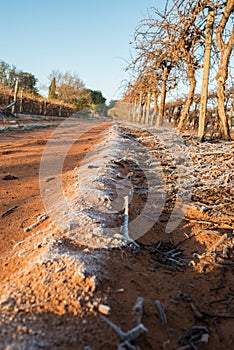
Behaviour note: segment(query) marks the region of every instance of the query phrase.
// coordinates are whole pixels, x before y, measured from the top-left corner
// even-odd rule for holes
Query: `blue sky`
[[[154,0],[58,0],[15,0],[7,1],[3,0],[0,7],[1,13],[0,27],[1,37],[1,52],[0,59],[10,64],[15,64],[17,68],[33,73],[39,80],[39,86],[49,86],[48,75],[54,68],[62,71],[77,72],[88,88],[101,90],[108,100],[119,97],[121,83],[127,76],[124,70],[127,64],[125,60],[129,61],[132,48],[129,44],[133,37],[135,26],[147,15],[147,9],[153,6],[161,8],[166,1]]]

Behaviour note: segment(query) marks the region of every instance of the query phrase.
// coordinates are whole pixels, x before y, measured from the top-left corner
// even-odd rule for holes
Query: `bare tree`
[[[225,41],[225,29],[227,25],[229,19],[231,15],[234,11],[234,0],[228,0],[226,1],[222,1],[224,8],[222,11],[222,14],[216,30],[216,43],[219,50],[220,56],[218,71],[216,76],[217,86],[217,94],[218,112],[221,124],[221,132],[224,139],[230,140],[230,133],[228,120],[228,116],[225,110],[225,88],[226,82],[228,75],[228,67],[230,59],[231,54],[234,46],[234,28],[232,28],[229,36]]]
[[[148,17],[141,22],[136,30],[133,44],[136,51],[136,55],[132,61],[130,68],[137,74],[137,79],[131,85],[131,90],[128,91],[129,96],[134,96],[135,105],[138,100],[138,115],[140,115],[147,100],[147,114],[144,120],[148,121],[149,106],[154,95],[155,109],[158,113],[157,125],[161,126],[163,121],[167,92],[175,87],[181,79],[181,77],[185,78],[189,86],[189,90],[184,103],[181,106],[178,126],[181,131],[186,121],[189,121],[190,111],[194,98],[197,81],[196,80],[197,72],[204,64],[204,52],[205,42],[204,27],[206,24],[206,8],[211,6],[215,9],[216,29],[216,44],[218,49],[219,55],[215,55],[213,72],[216,69],[218,112],[222,137],[228,140],[230,139],[230,130],[229,130],[231,107],[227,114],[225,88],[227,88],[228,70],[229,63],[234,44],[234,29],[232,28],[227,37],[227,29],[228,23],[234,10],[234,0],[167,0],[163,11],[159,11],[154,8],[148,13]],[[148,79],[151,75],[157,82],[155,87],[152,83],[153,79]],[[161,99],[159,107],[157,102],[160,89]],[[212,43],[213,53],[216,48],[213,41]],[[205,104],[204,117],[207,113]],[[209,81],[206,88],[208,92]],[[193,124],[197,126],[197,121]],[[143,77],[147,77],[144,81]]]
[[[203,21],[203,12],[206,5],[207,1],[200,2],[202,1],[196,0],[198,1],[187,1],[184,5],[183,10],[177,5],[178,1],[174,1],[175,3],[174,7],[177,12],[178,21],[177,32],[177,40],[175,44],[175,50],[178,57],[185,63],[186,69],[186,75],[188,79],[189,83],[189,90],[184,107],[181,112],[180,120],[178,126],[181,131],[186,120],[188,120],[189,112],[194,99],[195,90],[197,82],[196,79],[196,72],[201,66],[201,61],[203,56],[201,53],[201,49],[204,44],[204,40],[203,29],[201,25],[201,21]]]
[[[54,77],[56,80],[56,85],[57,99],[63,102],[68,103],[74,103],[75,101],[80,99],[84,92],[84,84],[79,77],[80,76],[76,73],[72,73],[66,72],[64,73],[58,70],[53,70],[49,76],[50,80],[51,81]]]
[[[174,44],[175,36],[175,23],[168,23],[167,4],[166,5],[164,11],[159,11],[154,8],[148,18],[142,21],[135,31],[134,43],[134,47],[137,53],[136,57],[132,62],[132,68],[138,71],[139,76],[147,76],[146,88],[149,93],[153,94],[155,101],[154,106],[154,110],[158,112],[157,125],[161,127],[163,120],[165,105],[166,95],[170,88],[168,84],[170,79],[170,73],[176,62],[176,58],[172,48]],[[161,92],[161,99],[159,108],[157,108],[157,103],[159,88]]]

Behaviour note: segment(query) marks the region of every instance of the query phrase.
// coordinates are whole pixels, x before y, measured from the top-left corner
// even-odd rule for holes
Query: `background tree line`
[[[50,75],[50,82],[48,97],[51,100],[56,100],[74,105],[78,111],[88,107],[93,107],[105,104],[106,100],[103,96],[101,91],[97,90],[93,90],[86,88],[84,84],[77,73],[72,74],[68,72],[64,73],[58,70],[53,70]]]
[[[62,72],[58,70],[53,70],[49,76],[50,84],[48,90],[48,101],[61,104],[70,105],[72,109],[78,111],[89,107],[95,110],[100,109],[103,111],[105,110],[105,104],[106,100],[103,96],[101,91],[97,90],[93,90],[86,88],[84,83],[82,82],[77,73]],[[2,60],[0,62],[0,87],[7,88],[12,91],[14,90],[16,80],[18,80],[19,89],[25,96],[29,94],[35,97],[41,98],[38,87],[37,88],[38,80],[34,75],[34,74],[17,69],[14,65],[10,65]]]
[[[177,127],[181,130],[188,125],[191,108],[193,107],[197,90],[201,88],[197,83],[203,79],[203,84],[207,81],[213,80],[212,86],[208,85],[207,89],[216,90],[216,96],[218,123],[218,128],[222,138],[230,140],[230,120],[233,116],[233,79],[231,75],[230,62],[234,44],[234,31],[233,27],[234,5],[234,0],[166,0],[164,10],[153,8],[149,10],[147,18],[143,19],[136,29],[132,44],[135,50],[134,56],[131,63],[127,68],[133,77],[129,83],[124,97],[126,101],[130,102],[134,105],[133,118],[138,121],[149,122],[149,110],[154,100],[154,114],[151,118],[151,123],[161,127],[165,113],[165,106],[174,90],[185,92],[185,101],[177,115]],[[205,132],[205,120],[208,110],[202,115],[202,104],[207,104],[205,87],[201,95],[199,119],[197,123],[199,132],[199,136],[203,137]],[[204,79],[205,69],[207,74]]]
[[[18,79],[21,89],[29,93],[31,93],[37,95],[38,93],[38,88],[36,87],[38,80],[32,73],[22,71],[17,69],[16,66],[12,65],[12,66],[5,62],[5,61],[1,60],[0,63],[0,83],[1,85],[9,88],[10,89],[14,89],[16,79],[17,81]]]

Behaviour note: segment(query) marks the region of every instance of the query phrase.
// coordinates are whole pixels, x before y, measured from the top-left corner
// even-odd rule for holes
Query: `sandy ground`
[[[25,131],[12,131],[1,134],[0,145],[1,168],[0,173],[1,213],[0,256],[1,285],[0,304],[1,310],[0,349],[118,349],[188,349],[232,349],[234,345],[233,327],[234,309],[233,242],[233,157],[234,143],[200,143],[188,134],[183,136],[185,150],[191,153],[193,185],[187,189],[192,195],[189,202],[181,207],[185,216],[170,234],[165,230],[179,195],[178,174],[167,148],[160,141],[160,136],[153,137],[147,132],[128,126],[119,129],[125,148],[137,139],[142,148],[160,162],[166,188],[166,199],[158,219],[137,242],[138,246],[130,243],[118,248],[106,249],[100,248],[92,249],[89,244],[82,243],[71,237],[69,232],[59,230],[47,216],[36,227],[31,227],[45,212],[39,189],[39,169],[42,152],[54,128]],[[133,221],[142,211],[149,195],[149,185],[144,170],[129,158],[119,157],[113,161],[114,175],[120,179],[130,178],[134,189],[129,209],[129,222]],[[78,168],[87,153],[103,139],[105,131],[110,127],[110,123],[103,122],[95,124],[73,144],[65,160],[62,177],[64,188],[71,188],[77,180],[74,175],[74,169]],[[130,334],[119,335],[99,316],[103,314],[125,333],[137,325],[133,310],[138,297],[144,298],[142,335],[134,339]],[[111,189],[110,200],[114,198],[114,185],[109,183]],[[121,210],[116,221],[124,219]],[[161,185],[154,183],[155,188]],[[220,177],[218,185],[215,181]]]

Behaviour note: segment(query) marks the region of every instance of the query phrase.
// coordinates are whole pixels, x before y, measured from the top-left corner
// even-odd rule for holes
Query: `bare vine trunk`
[[[216,77],[217,83],[217,96],[218,110],[218,114],[220,119],[221,127],[221,131],[222,135],[225,140],[230,140],[230,130],[228,120],[228,116],[225,110],[225,84],[227,77],[227,69],[232,49],[228,50],[225,50],[227,51],[221,55],[220,62],[218,72]],[[234,29],[233,31],[233,46],[234,44]]]
[[[156,119],[157,121],[158,109],[158,92],[156,91],[154,91],[153,94],[154,105],[152,118],[151,119],[151,125],[153,126],[155,122]]]
[[[226,140],[230,140],[231,139],[230,135],[230,131],[229,127],[228,118],[226,114],[224,102],[225,98],[225,87],[221,80],[219,79],[217,82],[218,85],[217,90],[217,95],[218,109],[218,113],[220,120],[220,125],[222,137]]]
[[[150,111],[151,99],[151,92],[148,92],[147,97],[146,112],[145,123],[148,124],[149,120]]]
[[[228,118],[229,127],[231,130],[232,126],[232,120],[234,108],[234,92],[232,92],[232,98],[231,102],[232,100],[231,104]]]
[[[159,114],[157,120],[156,126],[158,127],[162,126],[163,122],[164,112],[165,108],[166,92],[166,88],[168,77],[168,68],[169,67],[165,66],[163,72],[163,78],[161,90],[161,99],[159,109]]]
[[[158,114],[159,109],[158,106],[158,92],[156,91],[154,91],[154,113],[157,114]]]
[[[133,110],[132,115],[132,121],[135,122],[136,116],[137,101],[137,97],[135,97],[134,100]]]
[[[226,5],[224,12],[217,29],[216,42],[220,52],[220,60],[218,70],[216,77],[217,85],[217,93],[218,113],[220,120],[220,124],[222,136],[225,140],[231,140],[228,120],[228,116],[225,110],[225,86],[228,74],[228,66],[230,59],[231,54],[234,46],[234,28],[232,28],[232,31],[228,41],[225,42],[223,38],[224,31],[228,20],[231,14],[234,10],[234,5],[233,0],[227,0]]]
[[[138,105],[138,111],[137,122],[140,122],[141,121],[142,107],[142,101],[143,95],[142,91],[140,91]]]
[[[215,17],[215,13],[214,8],[208,7],[208,14],[206,24],[206,31],[205,46],[204,59],[203,70],[202,87],[201,92],[200,109],[199,120],[198,131],[198,135],[201,139],[201,141],[204,137],[205,131],[205,122],[207,110],[208,89],[209,83],[210,60],[211,54],[212,43],[213,27]]]
[[[196,85],[195,73],[193,68],[191,65],[188,69],[188,75],[190,86],[189,91],[184,108],[181,113],[180,121],[179,122],[178,127],[180,131],[182,130],[184,123],[187,118],[188,121],[188,117],[190,109],[190,108],[193,102]]]

